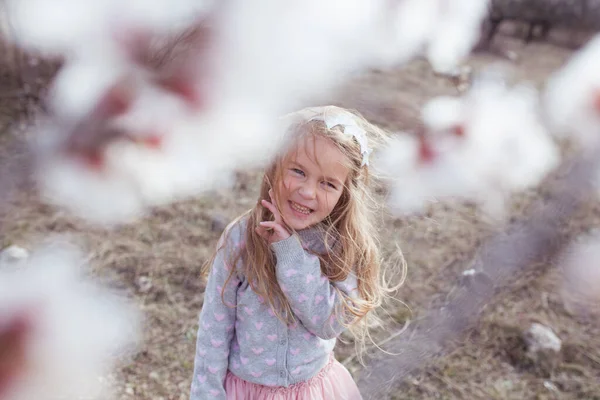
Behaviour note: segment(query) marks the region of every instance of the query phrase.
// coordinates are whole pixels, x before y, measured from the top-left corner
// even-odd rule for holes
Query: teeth
[[[308,208],[300,205],[294,202],[290,202],[293,209],[301,213],[306,214],[310,214],[311,210],[311,209]]]

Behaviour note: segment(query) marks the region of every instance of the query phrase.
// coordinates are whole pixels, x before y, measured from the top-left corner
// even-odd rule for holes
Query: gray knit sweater
[[[316,375],[326,364],[335,345],[337,336],[344,330],[334,313],[341,299],[338,289],[351,297],[356,296],[356,278],[353,274],[343,282],[331,282],[321,271],[319,258],[310,252],[323,254],[324,248],[322,229],[308,228],[289,238],[271,245],[277,261],[276,268],[278,281],[293,309],[298,322],[290,326],[282,322],[275,316],[267,302],[253,291],[242,273],[242,265],[236,265],[236,272],[225,288],[222,300],[221,291],[232,268],[227,262],[232,251],[237,251],[244,246],[246,219],[230,227],[230,234],[221,238],[220,247],[208,278],[202,311],[201,309],[190,400],[225,399],[224,380],[228,370],[243,380],[267,386],[286,386],[305,381]]]

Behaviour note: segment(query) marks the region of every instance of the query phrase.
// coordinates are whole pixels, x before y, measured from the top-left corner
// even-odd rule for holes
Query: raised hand
[[[281,215],[276,206],[273,195],[273,191],[272,188],[269,192],[270,201],[264,200],[266,199],[261,200],[261,205],[270,210],[274,217],[274,221],[264,221],[260,222],[259,226],[255,228],[257,233],[266,240],[270,244],[289,238],[291,235],[283,222]]]

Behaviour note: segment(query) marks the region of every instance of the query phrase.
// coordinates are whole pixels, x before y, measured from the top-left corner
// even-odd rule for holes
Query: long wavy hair
[[[284,119],[288,128],[284,141],[285,145],[266,170],[257,203],[254,207],[232,222],[226,230],[225,236],[232,227],[245,219],[244,246],[238,251],[230,255],[229,265],[241,265],[243,274],[256,294],[262,296],[279,318],[286,323],[293,323],[295,318],[290,305],[276,278],[276,260],[266,240],[254,231],[260,222],[273,219],[272,213],[260,204],[260,200],[269,198],[270,188],[277,194],[277,188],[283,179],[283,166],[295,153],[301,140],[319,137],[328,138],[346,158],[349,172],[341,197],[328,217],[320,223],[324,236],[325,254],[316,254],[321,259],[321,272],[333,282],[343,281],[351,274],[356,275],[358,286],[358,297],[351,299],[342,292],[337,290],[343,300],[335,312],[339,321],[353,333],[356,345],[364,344],[372,321],[367,316],[377,319],[371,312],[380,306],[385,298],[403,283],[392,286],[387,282],[382,266],[376,222],[379,206],[373,195],[371,181],[372,176],[368,164],[363,166],[363,156],[360,145],[353,136],[344,133],[344,128],[339,125],[328,128],[323,121],[329,116],[336,116],[342,113],[349,114],[365,132],[369,147],[374,149],[387,140],[388,136],[384,130],[370,123],[359,114],[334,106],[326,106],[306,109],[287,115]],[[225,286],[229,283],[236,271],[233,267]],[[213,260],[208,260],[206,274]],[[224,246],[227,240],[223,240],[218,250]],[[274,203],[279,207],[276,194]]]

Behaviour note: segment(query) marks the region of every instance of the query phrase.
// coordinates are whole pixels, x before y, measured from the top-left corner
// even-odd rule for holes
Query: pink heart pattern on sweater
[[[252,348],[252,350],[255,355],[259,355],[263,353],[264,352],[264,348],[260,347],[261,348]]]
[[[223,321],[225,317],[225,314],[215,313],[214,314],[215,319],[219,322]]]
[[[294,269],[289,269],[291,270],[286,271],[285,275],[287,276],[285,277],[290,277],[295,275],[299,272],[298,271]]]
[[[298,297],[298,302],[301,303],[305,302],[308,298],[306,295],[302,294]]]
[[[197,379],[191,385],[207,398],[223,396],[223,388],[216,384],[218,379],[223,379],[228,367],[237,374],[255,377],[251,381],[272,386],[281,385],[279,366],[281,351],[287,352],[294,364],[283,374],[296,380],[305,375],[313,374],[332,350],[335,340],[318,339],[311,331],[318,332],[335,333],[341,328],[340,324],[323,324],[335,320],[333,306],[340,301],[336,287],[345,292],[356,289],[356,280],[332,283],[327,275],[322,273],[314,252],[303,258],[309,264],[299,262],[284,264],[278,271],[279,285],[290,301],[292,325],[280,321],[265,294],[259,295],[253,292],[251,282],[231,272],[239,267],[219,257],[220,268],[212,268],[215,273],[209,281],[212,289],[205,293],[205,300],[201,314],[201,329],[199,335],[205,335],[198,343],[196,354],[197,362],[203,369],[196,372]],[[221,298],[225,293],[227,300]],[[223,359],[225,363],[216,362]]]

